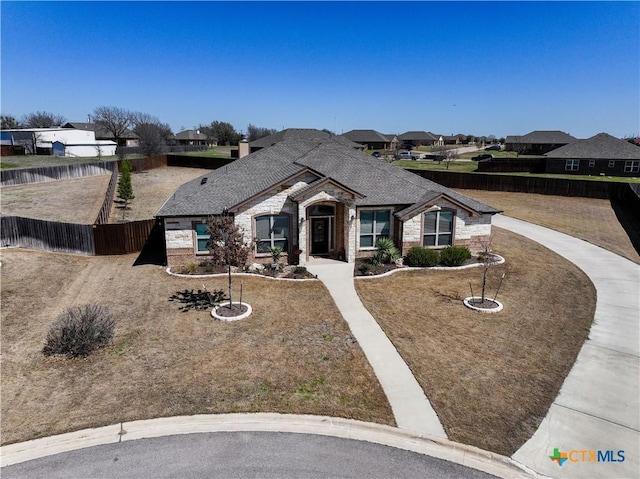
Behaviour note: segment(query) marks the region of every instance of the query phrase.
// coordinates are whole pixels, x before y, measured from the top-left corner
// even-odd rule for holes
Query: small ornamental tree
[[[117,192],[119,198],[124,200],[123,215],[124,220],[126,209],[127,211],[129,201],[135,198],[133,194],[132,182],[131,177],[131,170],[132,168],[130,160],[123,160],[120,173],[120,177],[118,181]]]
[[[235,224],[234,217],[225,212],[223,215],[209,217],[208,222],[208,232],[210,236],[207,246],[212,257],[212,262],[217,265],[228,265],[229,308],[232,304],[232,294],[231,271],[231,266],[241,267],[246,264],[249,254],[255,243],[254,241],[247,243],[244,238],[244,234],[242,228]]]

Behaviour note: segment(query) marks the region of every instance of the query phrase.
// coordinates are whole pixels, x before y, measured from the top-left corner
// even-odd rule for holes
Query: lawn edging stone
[[[176,273],[172,272],[170,267],[167,267],[165,271],[168,275],[181,278],[192,278],[196,279],[201,278],[218,278],[227,277],[228,273],[197,274],[186,274]],[[317,278],[298,279],[292,278],[277,278],[265,275],[253,273],[247,273],[244,272],[240,273],[231,273],[232,276],[247,276],[279,281],[291,281],[295,282],[306,281],[318,281]]]
[[[492,308],[485,308],[474,306],[473,303],[474,300],[479,300],[482,298],[475,296],[471,296],[464,299],[463,302],[465,306],[473,310],[478,312],[489,313],[496,313],[502,311],[504,307],[502,303],[494,299],[487,299],[487,300],[496,304],[496,306]]]
[[[229,301],[224,302],[220,304],[213,308],[211,312],[211,316],[215,319],[226,322],[230,322],[244,319],[248,317],[252,314],[252,307],[247,303],[241,302],[232,304],[239,304],[247,308],[247,310],[239,315],[235,316],[226,316],[218,315],[216,312],[217,309],[229,306]]]

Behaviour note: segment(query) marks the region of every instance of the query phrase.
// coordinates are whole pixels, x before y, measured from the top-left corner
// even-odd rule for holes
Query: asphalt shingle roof
[[[393,205],[408,206],[419,202],[428,194],[443,193],[474,211],[481,213],[498,213],[496,209],[460,194],[450,189],[347,146],[335,138],[322,139],[306,139],[283,141],[271,147],[262,149],[183,185],[164,203],[157,216],[197,216],[222,213],[224,208],[231,208],[290,177],[309,169],[320,178],[330,178],[365,196],[355,201],[358,206]],[[206,175],[207,181],[201,184]]]
[[[434,136],[432,133],[424,131],[408,131],[398,136],[399,139],[406,141],[410,141],[414,140],[418,141],[429,140],[438,140],[438,136]]]
[[[506,141],[508,143],[515,143],[517,142],[529,144],[567,144],[576,141],[576,138],[561,131],[553,130],[551,131],[534,131],[522,136],[515,135],[511,136],[507,136]]]
[[[388,137],[374,130],[352,130],[341,135],[342,136],[354,142],[359,143],[382,142],[389,142],[390,140]]]
[[[546,154],[547,158],[570,159],[607,159],[640,160],[640,147],[623,140],[614,137],[606,133],[599,133],[587,139],[576,140],[574,142],[551,151]]]
[[[185,130],[175,134],[175,138],[179,140],[198,140],[205,141],[207,138],[207,136],[195,130]]]

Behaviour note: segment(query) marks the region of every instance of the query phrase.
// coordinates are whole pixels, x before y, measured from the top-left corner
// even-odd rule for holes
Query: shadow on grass
[[[622,201],[612,198],[611,203],[612,208],[619,222],[628,236],[634,248],[640,256],[640,212],[634,211],[633,206],[622,202]]]

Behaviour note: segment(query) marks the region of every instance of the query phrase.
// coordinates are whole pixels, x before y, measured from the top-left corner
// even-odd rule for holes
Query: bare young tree
[[[22,117],[21,122],[26,128],[49,128],[59,126],[65,123],[66,119],[62,115],[51,113],[44,111],[39,111],[27,114]]]
[[[439,165],[444,161],[447,171],[449,168],[449,164],[457,158],[458,158],[457,150],[454,148],[448,148],[444,145],[440,146],[433,146],[433,153],[436,157]]]
[[[112,134],[118,144],[120,144],[120,140],[126,132],[133,124],[133,114],[128,110],[117,107],[112,107],[102,106],[96,108],[93,113],[94,122]]]

